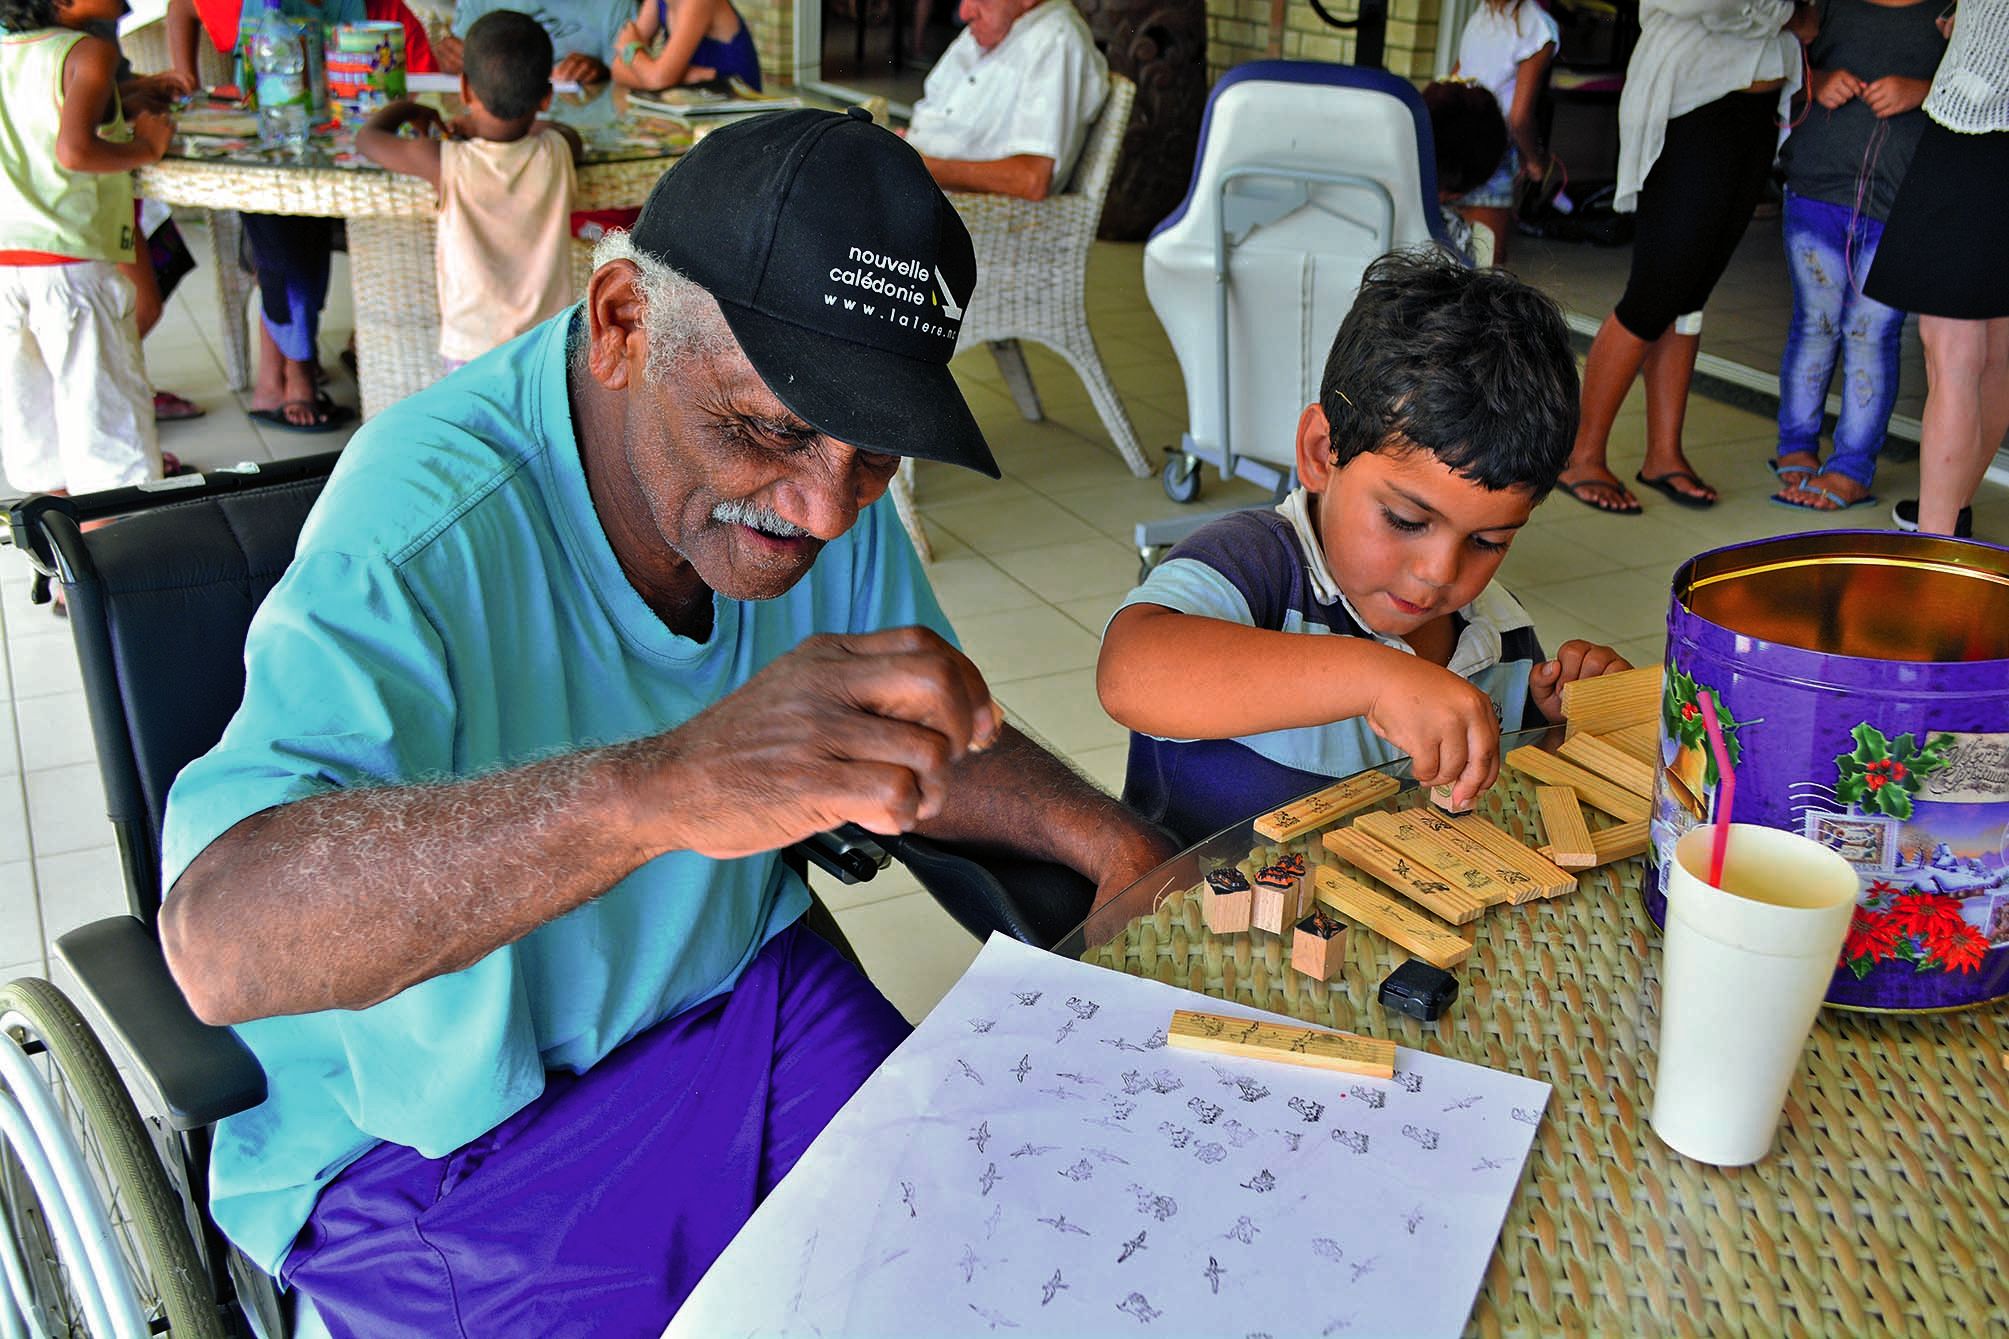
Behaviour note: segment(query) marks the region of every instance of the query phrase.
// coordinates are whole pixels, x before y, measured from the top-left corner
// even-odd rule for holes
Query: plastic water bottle
[[[259,119],[261,144],[297,153],[306,146],[310,119],[310,90],[306,51],[298,27],[281,12],[281,0],[264,0],[264,13],[248,49]]]

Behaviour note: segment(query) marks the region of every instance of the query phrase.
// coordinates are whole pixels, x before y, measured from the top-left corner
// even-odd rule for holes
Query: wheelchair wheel
[[[228,1332],[186,1226],[182,1204],[171,1187],[124,1083],[87,1023],[57,987],[39,978],[22,978],[0,987],[0,1207],[1,1335],[102,1336],[166,1334],[204,1339],[225,1339]]]
[[[1199,497],[1201,488],[1200,460],[1192,455],[1174,453],[1160,472],[1165,494],[1175,503],[1190,504]]]

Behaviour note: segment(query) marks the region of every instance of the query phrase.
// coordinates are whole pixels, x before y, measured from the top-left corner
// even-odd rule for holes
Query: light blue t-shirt
[[[507,9],[529,14],[552,38],[554,60],[562,60],[567,54],[578,53],[594,57],[611,65],[620,28],[638,15],[637,0],[515,0],[460,0],[454,11],[452,33],[464,39],[473,22],[491,11]]]
[[[246,699],[216,748],[181,773],[166,805],[164,887],[218,836],[250,814],[331,790],[477,773],[592,744],[624,741],[678,726],[811,635],[918,624],[950,632],[889,501],[870,506],[791,591],[767,602],[714,598],[714,630],[702,645],[670,633],[624,577],[591,503],[571,425],[565,350],[575,307],[381,414],[356,434],[304,529],[295,561],[257,614],[248,638]],[[462,971],[418,984],[369,1009],[264,1019],[234,1029],[263,1064],[270,1092],[265,1103],[217,1126],[210,1207],[219,1226],[261,1267],[276,1271],[325,1184],[380,1140],[441,1157],[499,1124],[541,1093],[547,1070],[584,1071],[648,1026],[728,990],[760,947],[807,908],[807,891],[773,854],[726,862],[678,851],[650,860],[601,896]]]

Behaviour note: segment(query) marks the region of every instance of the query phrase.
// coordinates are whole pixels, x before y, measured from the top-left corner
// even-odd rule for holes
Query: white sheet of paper
[[[1549,1094],[1549,1084],[1400,1048],[1393,1082],[1166,1048],[1163,1035],[1174,1008],[1268,1018],[1273,1015],[1058,957],[994,935],[960,982],[844,1107],[710,1269],[666,1331],[666,1339],[761,1335],[955,1336],[1011,1331],[1072,1336],[1302,1334],[1457,1337],[1466,1322]]]

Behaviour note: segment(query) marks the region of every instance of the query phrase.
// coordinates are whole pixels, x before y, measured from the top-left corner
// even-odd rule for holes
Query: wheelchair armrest
[[[1050,948],[1087,915],[1093,900],[1094,885],[1084,876],[1064,865],[976,848],[946,845],[912,835],[893,837],[877,836],[874,840],[909,868],[921,884],[959,924],[981,939],[996,930],[1040,948]]]
[[[198,1129],[265,1101],[265,1075],[249,1049],[228,1029],[203,1023],[193,1013],[169,971],[159,941],[139,918],[125,914],[94,922],[59,937],[56,952],[74,972],[92,1008],[133,1061],[137,1081],[145,1087],[170,1125],[180,1132]]]

